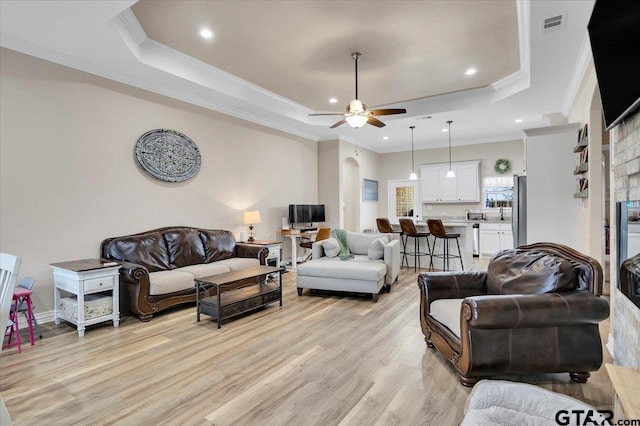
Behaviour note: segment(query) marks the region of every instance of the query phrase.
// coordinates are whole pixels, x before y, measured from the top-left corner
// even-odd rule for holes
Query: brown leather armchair
[[[602,350],[598,323],[609,316],[608,301],[600,297],[603,280],[602,268],[597,261],[564,245],[549,243],[537,243],[497,253],[490,261],[487,271],[423,273],[418,278],[421,299],[420,308],[420,319],[427,346],[435,348],[452,363],[463,385],[472,387],[480,378],[499,375],[569,372],[573,381],[585,383],[590,375],[589,371],[597,370],[602,365]]]

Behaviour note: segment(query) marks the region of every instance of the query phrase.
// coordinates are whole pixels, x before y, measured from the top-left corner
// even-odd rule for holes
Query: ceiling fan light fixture
[[[360,128],[364,126],[367,122],[369,118],[365,115],[351,115],[346,117],[346,120],[349,125],[353,128]]]
[[[360,101],[356,99],[350,101],[348,109],[348,112],[353,113],[355,114],[364,112],[365,108],[361,101]]]

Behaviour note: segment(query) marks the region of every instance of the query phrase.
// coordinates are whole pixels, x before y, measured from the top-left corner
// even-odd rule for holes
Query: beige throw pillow
[[[385,245],[389,242],[387,236],[375,239],[370,245],[368,249],[368,258],[372,260],[376,260],[384,258],[384,249]]]
[[[336,238],[324,239],[321,243],[324,251],[325,256],[332,258],[338,256],[340,252],[340,246]]]

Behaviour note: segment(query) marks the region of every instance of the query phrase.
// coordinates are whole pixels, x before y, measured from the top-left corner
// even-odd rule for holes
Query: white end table
[[[79,337],[84,336],[85,326],[107,321],[113,321],[113,327],[119,327],[119,270],[121,266],[115,262],[110,262],[97,259],[86,259],[74,261],[55,263],[51,264],[54,277],[54,320],[56,325],[60,323],[60,290],[76,295],[77,299],[77,321],[66,319],[65,320],[75,323]],[[112,295],[113,306],[112,313],[89,319],[85,319],[85,304],[84,299],[85,295],[110,291]]]

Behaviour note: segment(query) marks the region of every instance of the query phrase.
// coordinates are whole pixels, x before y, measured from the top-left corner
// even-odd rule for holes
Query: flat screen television
[[[588,26],[588,31],[600,93],[607,131],[622,121],[640,107],[640,2],[633,1],[596,0]]]
[[[289,223],[293,224],[300,223],[309,223],[309,224],[321,222],[325,222],[325,206],[322,204],[289,204]]]

